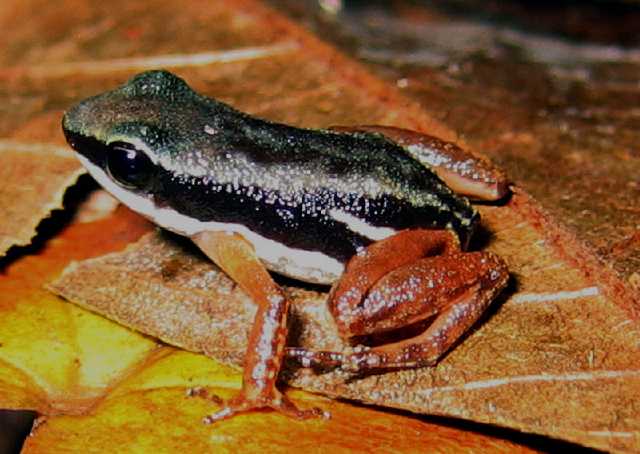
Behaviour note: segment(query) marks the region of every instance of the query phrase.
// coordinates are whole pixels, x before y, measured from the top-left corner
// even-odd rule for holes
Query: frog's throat
[[[205,231],[220,231],[239,234],[253,244],[257,255],[269,270],[306,282],[321,284],[330,284],[336,281],[344,271],[344,264],[334,258],[320,252],[293,248],[278,242],[264,237],[239,224],[210,221],[201,221],[185,215],[167,207],[160,207],[155,204],[152,197],[139,194],[124,188],[113,181],[103,170],[81,155],[77,153],[78,158],[94,179],[117,199],[134,211],[142,215],[161,227],[184,236],[191,237],[196,234]]]

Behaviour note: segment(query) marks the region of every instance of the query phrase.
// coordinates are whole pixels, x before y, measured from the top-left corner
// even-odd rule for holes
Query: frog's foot
[[[186,393],[186,397],[196,397],[208,400],[218,405],[222,405],[224,400],[215,394],[210,393],[208,390],[202,387],[198,386],[199,387],[193,387],[188,389]]]
[[[299,408],[289,399],[284,395],[275,389],[271,396],[265,396],[249,397],[244,391],[233,398],[219,411],[203,418],[204,424],[209,424],[230,418],[236,414],[243,413],[266,408],[270,408],[288,416],[297,419],[323,418],[327,419],[331,416],[326,412],[316,407],[304,410]]]
[[[295,360],[304,368],[310,368],[318,370],[328,370],[339,369],[348,372],[355,372],[366,369],[362,366],[367,364],[367,359],[378,364],[382,362],[378,359],[370,359],[377,356],[377,353],[370,347],[363,345],[356,345],[354,346],[348,346],[340,352],[316,350],[311,350],[299,347],[293,347],[287,348],[285,354],[287,358]]]

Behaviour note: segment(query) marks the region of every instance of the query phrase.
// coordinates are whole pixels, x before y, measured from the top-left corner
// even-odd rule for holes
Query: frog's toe
[[[292,401],[279,392],[271,397],[267,398],[263,396],[252,398],[246,396],[242,393],[232,399],[220,410],[203,418],[204,424],[210,424],[230,418],[238,414],[268,408],[272,409],[287,416],[297,419],[323,418],[328,419],[331,415],[322,409],[315,407],[308,409],[299,409]]]

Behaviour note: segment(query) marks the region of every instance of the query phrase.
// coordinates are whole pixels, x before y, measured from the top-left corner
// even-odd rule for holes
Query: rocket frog
[[[183,80],[166,71],[151,71],[139,74],[119,88],[82,101],[64,114],[63,127],[67,140],[91,175],[120,201],[165,229],[188,237],[253,299],[258,308],[245,357],[242,389],[222,410],[204,419],[209,423],[241,412],[267,407],[301,418],[319,415],[319,409],[301,410],[277,389],[276,382],[284,358],[296,358],[305,367],[336,367],[359,373],[433,365],[475,322],[507,283],[508,271],[502,259],[489,252],[465,252],[469,239],[479,222],[479,216],[466,197],[497,201],[510,191],[502,173],[451,143],[413,131],[381,126],[359,126],[319,130],[303,129],[255,118],[193,91]],[[357,345],[343,352],[314,351],[286,346],[289,297],[274,281],[269,270],[308,283],[332,285],[327,303],[342,337],[350,339],[385,333],[411,333],[379,345]]]

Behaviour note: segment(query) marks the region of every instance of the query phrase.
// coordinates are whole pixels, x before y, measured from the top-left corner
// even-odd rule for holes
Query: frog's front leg
[[[360,372],[372,369],[401,368],[433,365],[480,316],[508,280],[508,271],[503,261],[495,255],[487,252],[464,253],[458,249],[455,235],[448,231],[408,230],[373,244],[350,260],[342,278],[333,288],[329,298],[329,306],[342,336],[351,337],[398,331],[403,327],[414,326],[430,318],[435,317],[426,330],[411,338],[369,348],[356,348],[353,352],[345,354],[316,353],[292,349],[286,354],[299,358],[304,365],[325,366],[339,366],[346,370]]]
[[[252,299],[257,305],[258,309],[250,335],[244,362],[242,391],[236,396],[220,411],[206,417],[204,422],[209,423],[228,418],[238,413],[268,407],[298,418],[318,417],[324,413],[319,409],[300,410],[275,387],[283,357],[287,331],[287,315],[289,303],[287,298],[256,256],[252,245],[238,234],[222,232],[202,232],[191,238],[199,248],[237,283]]]

